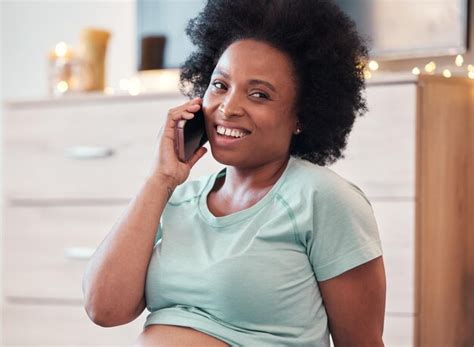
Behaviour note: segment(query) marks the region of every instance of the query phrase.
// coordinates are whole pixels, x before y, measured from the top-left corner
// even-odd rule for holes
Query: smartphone
[[[200,110],[196,112],[194,117],[192,119],[188,120],[183,119],[178,121],[175,128],[175,149],[179,160],[183,162],[187,162],[197,150],[205,144],[208,140],[207,134],[205,128],[204,114],[201,106]]]

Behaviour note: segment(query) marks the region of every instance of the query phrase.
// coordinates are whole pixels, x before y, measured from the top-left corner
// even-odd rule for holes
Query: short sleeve
[[[161,216],[160,220],[155,237],[154,244],[155,247],[160,240],[161,240],[162,236],[162,230],[163,226],[162,222],[162,218]]]
[[[355,185],[345,180],[344,183],[325,188],[321,191],[316,192],[313,196],[314,201],[313,222],[313,229],[309,234],[307,240],[307,253],[318,281],[326,280],[339,275],[351,269],[382,255],[382,247],[376,221],[371,204],[363,192]]]

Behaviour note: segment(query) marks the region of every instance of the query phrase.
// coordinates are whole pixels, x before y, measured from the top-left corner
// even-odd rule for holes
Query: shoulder
[[[292,170],[289,172],[284,191],[287,195],[294,195],[297,190],[300,197],[305,197],[319,203],[333,203],[337,204],[347,202],[362,201],[371,205],[364,192],[355,184],[348,179],[342,176],[330,168],[318,165],[308,161],[294,157]]]

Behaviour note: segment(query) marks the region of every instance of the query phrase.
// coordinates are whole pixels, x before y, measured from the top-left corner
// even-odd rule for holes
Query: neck
[[[228,166],[222,187],[222,192],[227,196],[231,196],[251,194],[264,190],[268,191],[278,180],[284,171],[289,161],[290,156],[287,156],[255,167],[241,168],[232,166]]]

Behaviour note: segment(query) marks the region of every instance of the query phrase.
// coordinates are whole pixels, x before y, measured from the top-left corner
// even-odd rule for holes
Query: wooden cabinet
[[[148,174],[155,148],[157,135],[169,109],[187,100],[179,94],[152,94],[135,96],[109,96],[10,103],[5,107],[4,142],[4,226],[3,230],[4,262],[3,335],[2,345],[55,345],[130,345],[141,331],[147,312],[130,324],[112,328],[98,327],[89,320],[83,308],[81,283],[86,261],[121,214]],[[367,194],[373,206],[382,240],[387,278],[387,297],[384,342],[388,346],[473,346],[474,306],[474,188],[472,178],[474,174],[474,81],[458,78],[447,79],[435,76],[394,75],[369,80],[366,91],[369,112],[356,120],[344,158],[332,165],[332,169],[357,185]],[[214,161],[210,151],[193,169],[190,178],[217,171],[223,166]]]

